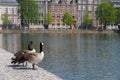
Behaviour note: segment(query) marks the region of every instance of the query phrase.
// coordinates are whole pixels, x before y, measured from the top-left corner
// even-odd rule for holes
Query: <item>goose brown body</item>
[[[20,59],[25,55],[23,54],[35,53],[37,51],[34,49],[30,49],[28,50],[21,50],[14,54],[14,57],[10,58],[12,59],[11,63],[15,64],[18,63],[18,64],[26,62],[25,61]],[[28,44],[28,48],[32,47],[33,42],[30,42],[30,44]]]
[[[37,63],[42,61],[44,57],[44,52],[40,52],[42,53],[34,53],[24,54],[24,56],[25,60],[33,64],[37,64]]]
[[[19,60],[24,61],[26,61],[32,64],[33,68],[34,70],[35,68],[35,66],[37,63],[42,61],[44,57],[44,53],[42,49],[44,48],[42,48],[43,44],[43,43],[40,42],[40,52],[35,53],[31,53],[25,54],[23,53],[24,56]]]

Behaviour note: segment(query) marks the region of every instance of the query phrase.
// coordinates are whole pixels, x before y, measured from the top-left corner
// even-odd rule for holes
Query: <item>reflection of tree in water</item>
[[[111,40],[115,38],[116,37],[115,34],[110,34],[112,33],[108,34],[110,33],[106,34],[102,33],[103,34],[96,34],[96,39],[99,40]]]
[[[111,34],[103,34],[99,35],[96,35],[96,39],[98,40],[97,46],[98,45],[96,49],[97,49],[97,55],[95,55],[99,58],[108,60],[111,59],[112,55],[111,51],[110,51],[112,47],[113,46],[109,46],[113,43],[114,38],[115,40],[115,35]]]

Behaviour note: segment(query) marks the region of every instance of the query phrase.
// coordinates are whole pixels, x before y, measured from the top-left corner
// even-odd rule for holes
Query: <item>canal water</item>
[[[120,35],[116,34],[75,34],[77,33],[72,34],[68,33],[64,34],[60,33],[61,34],[55,34],[51,33],[49,34],[44,33],[40,34],[0,34],[0,47],[9,51],[13,53],[17,52],[19,50],[23,49],[27,49],[27,45],[30,40],[34,41],[34,45],[33,45],[36,50],[39,51],[39,45],[40,41],[43,41],[45,43],[44,48],[45,56],[44,60],[40,63],[39,62],[38,66],[43,68],[48,71],[56,75],[64,80],[120,80]]]

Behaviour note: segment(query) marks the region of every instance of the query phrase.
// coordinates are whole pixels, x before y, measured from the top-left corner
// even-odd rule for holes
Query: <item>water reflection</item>
[[[0,47],[5,49],[11,52],[18,51],[20,48],[21,50],[21,43],[20,45],[21,41],[19,37],[20,37],[20,34],[0,34]]]
[[[28,43],[31,39],[34,43],[33,47],[34,46],[37,50],[38,52],[39,43],[40,41],[44,41],[45,43],[44,49],[45,53],[45,57],[42,63],[39,64],[39,66],[60,77],[64,79],[65,80],[118,80],[120,79],[119,75],[120,75],[119,65],[120,66],[119,62],[120,60],[120,53],[119,55],[120,49],[120,41],[119,43],[120,38],[119,35],[113,34],[0,34],[0,42],[1,40],[0,47],[1,47],[14,53],[15,52],[18,50],[22,49],[26,49]]]

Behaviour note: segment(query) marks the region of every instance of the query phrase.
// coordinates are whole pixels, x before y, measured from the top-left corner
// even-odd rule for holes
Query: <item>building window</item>
[[[8,14],[12,14],[12,8],[8,8]]]
[[[83,0],[83,4],[86,4],[86,0]]]
[[[94,2],[94,4],[98,4],[98,1],[96,0]]]
[[[14,20],[14,24],[17,24],[18,23],[18,19],[15,15]]]
[[[43,17],[43,13],[38,14],[41,16],[39,17]]]
[[[18,10],[17,12],[17,8],[14,8],[14,14],[17,14]]]
[[[83,6],[83,10],[86,10],[86,6]]]
[[[88,11],[92,11],[92,6],[88,6]]]
[[[56,6],[52,6],[51,9],[56,9],[54,7]]]
[[[6,9],[7,8],[2,8],[1,13],[4,14],[7,12]]]
[[[82,1],[80,0],[78,0],[78,4],[82,4]]]
[[[92,4],[93,0],[88,0],[88,4]]]
[[[57,19],[60,19],[60,15],[59,16],[58,14]]]
[[[80,4],[78,7],[78,10],[82,10]]]

